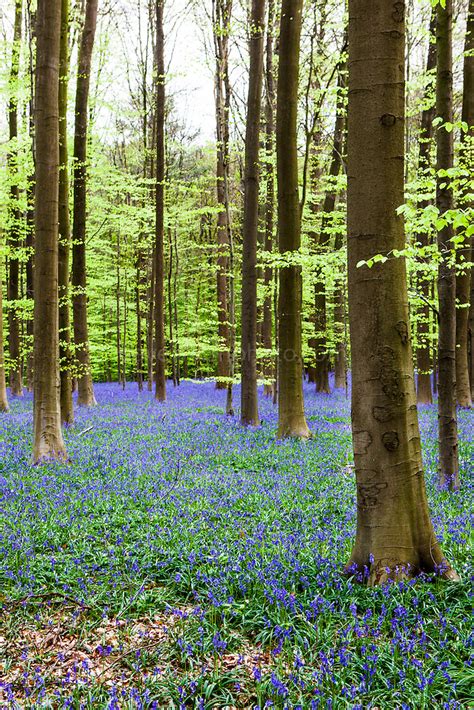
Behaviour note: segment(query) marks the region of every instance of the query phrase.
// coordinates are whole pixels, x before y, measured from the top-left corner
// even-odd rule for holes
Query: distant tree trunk
[[[419,312],[417,362],[417,396],[418,402],[432,404],[431,372],[432,368],[431,360],[430,323],[431,314],[429,303],[431,279],[425,275],[421,275],[419,281],[419,287],[424,300]],[[426,178],[431,164],[431,151],[433,135],[433,123],[436,113],[435,105],[424,108],[421,114],[421,120],[419,140],[419,150],[418,169],[421,176]],[[433,7],[430,22],[428,54],[426,68],[426,73],[430,75],[436,66],[436,48],[435,39],[437,10]],[[430,242],[430,234],[424,229],[419,235],[418,239],[422,247],[427,247]],[[425,104],[429,101],[431,81],[425,91]],[[420,209],[424,209],[430,204],[430,200],[424,200],[419,205]]]
[[[96,404],[91,373],[89,346],[87,313],[86,270],[86,194],[87,158],[88,104],[92,56],[97,18],[98,0],[87,0],[86,5],[84,23],[79,49],[75,112],[74,158],[73,169],[73,193],[74,199],[72,265],[74,332],[75,348],[78,372],[78,405],[90,407]]]
[[[116,267],[116,341],[117,363],[117,383],[123,386],[122,363],[121,329],[121,279],[120,268],[121,254],[120,231],[118,231],[117,234]]]
[[[174,235],[174,244],[175,264],[173,280],[173,304],[174,326],[175,347],[176,361],[176,383],[179,387],[181,378],[180,365],[180,356],[179,333],[178,325],[179,321],[178,315],[177,284],[179,276],[179,258],[177,242],[177,227],[175,224]]]
[[[154,321],[154,293],[155,271],[155,265],[154,250],[152,250],[151,267],[149,271],[150,275],[150,281],[148,291],[147,333],[147,390],[151,392],[153,389],[153,377],[154,369],[153,365],[154,343],[153,331]]]
[[[171,224],[168,227],[168,274],[167,285],[168,307],[168,318],[169,340],[169,344],[171,359],[171,372],[173,385],[177,387],[177,378],[176,357],[174,331],[173,300],[172,286],[173,268],[173,256],[172,233]]]
[[[164,307],[164,192],[165,170],[165,78],[163,18],[164,0],[156,0],[156,23],[155,72],[156,104],[155,108],[156,128],[156,189],[155,196],[156,204],[155,251],[155,289],[154,293],[155,325],[155,399],[162,402],[166,400],[166,381]]]
[[[233,381],[235,369],[235,291],[234,268],[234,247],[232,231],[229,229],[229,319],[230,323],[229,342],[229,379],[227,384],[226,397],[226,416],[234,416],[233,395]]]
[[[471,289],[471,267],[466,267],[461,265],[472,262],[471,239],[467,238],[465,245],[458,251],[457,256],[458,265],[462,270],[457,272],[456,283],[456,298],[457,302],[456,317],[456,382],[457,402],[460,407],[472,408],[472,399],[469,376],[468,329],[470,293]],[[463,167],[469,171],[474,163],[474,0],[469,0],[468,15],[464,52],[464,73],[462,115],[462,121],[468,125],[468,131],[463,133],[462,140],[461,160]],[[467,195],[472,194],[472,190],[466,189]],[[473,201],[465,207],[474,206]]]
[[[61,420],[63,424],[68,425],[72,424],[74,420],[71,373],[70,326],[69,293],[69,275],[70,228],[67,132],[67,105],[69,62],[69,0],[62,0],[61,7],[60,71],[59,91],[59,216],[58,268],[59,328],[60,395]]]
[[[277,93],[277,140],[278,214],[279,250],[282,255],[289,252],[296,256],[300,248],[301,238],[300,209],[298,191],[297,125],[297,108],[300,42],[302,16],[302,0],[283,0],[280,27],[279,62]],[[279,268],[278,327],[278,346],[279,350],[278,371],[278,407],[279,413],[278,436],[308,438],[310,434],[304,414],[302,344],[301,328],[302,282],[301,265],[289,265]]]
[[[455,266],[451,263],[453,228],[452,224],[448,224],[438,232],[438,247],[441,254],[438,275],[439,324],[438,351],[438,404],[440,485],[456,491],[459,487],[459,473],[456,398],[456,310],[455,306],[456,284]],[[436,49],[437,53],[436,107],[436,112],[444,123],[453,121],[452,46],[452,0],[446,0],[445,6],[437,5]],[[437,171],[448,170],[453,167],[453,132],[447,130],[441,125],[437,131]],[[448,178],[437,176],[436,203],[440,216],[453,208],[453,192]]]
[[[322,205],[318,193],[321,177],[323,174],[323,167],[321,159],[321,146],[323,138],[321,130],[319,129],[314,131],[310,138],[309,155],[311,159],[309,173],[309,181],[311,192],[311,197],[309,201],[310,219],[310,223],[309,236],[312,249],[316,252],[318,248],[320,235],[318,227],[319,213],[320,215]],[[316,353],[317,341],[315,334],[317,327],[316,323],[317,319],[315,307],[309,312],[309,318],[314,331],[310,336],[308,340],[308,345],[310,349],[310,359],[307,368],[308,382],[312,383],[316,383]]]
[[[141,119],[143,158],[143,185],[145,186],[150,174],[150,167],[148,138],[151,109],[149,105],[148,76],[149,61],[148,63],[150,38],[151,18],[153,10],[151,2],[147,2],[147,24],[145,45],[143,48],[142,37],[142,29],[140,21],[141,9],[141,4],[139,0],[138,4],[139,34],[139,61],[141,85]],[[144,364],[144,329],[144,321],[147,328],[147,318],[144,307],[148,299],[145,251],[141,241],[146,239],[145,230],[143,226],[143,233],[140,237],[136,253],[136,283],[135,296],[137,333],[136,348],[136,363],[138,392],[142,392],[145,377]],[[148,194],[142,198],[142,207],[146,207],[148,200]]]
[[[347,389],[347,305],[346,301],[347,297],[347,279],[345,269],[344,269],[337,289],[335,306],[334,311],[334,327],[337,340],[336,346],[335,369],[335,389]],[[335,241],[335,252],[337,252],[343,247],[343,237],[342,233],[337,233]],[[347,112],[346,110],[345,127],[345,138],[342,150],[343,154],[342,161],[346,163],[347,123]]]
[[[15,9],[14,30],[9,83],[9,92],[8,115],[10,145],[7,160],[10,183],[9,216],[9,225],[8,244],[10,249],[8,283],[8,294],[9,308],[8,312],[9,328],[10,386],[12,396],[23,396],[20,344],[19,289],[19,267],[20,263],[18,251],[21,244],[21,214],[19,206],[18,165],[18,149],[16,142],[18,135],[18,83],[22,21],[22,0],[15,0]]]
[[[138,390],[139,392],[143,391],[143,344],[142,340],[143,336],[142,329],[142,313],[141,284],[141,276],[143,267],[141,250],[139,250],[136,260],[136,282],[135,295],[136,317],[137,336],[136,349],[136,358],[137,380]]]
[[[471,396],[474,400],[474,279],[471,278],[470,308],[469,311],[468,336],[469,365],[469,369],[471,393]],[[471,238],[471,253],[474,253],[474,238]]]
[[[243,224],[242,287],[241,333],[241,425],[259,425],[257,386],[256,351],[257,343],[257,270],[256,266],[258,234],[259,160],[260,119],[263,69],[265,6],[265,0],[252,0],[249,33],[250,61],[245,146],[244,209]]]
[[[229,337],[228,272],[230,231],[228,182],[229,176],[229,125],[231,96],[229,78],[229,37],[233,0],[213,0],[212,4],[213,18],[213,32],[216,61],[215,86],[217,153],[216,178],[217,201],[219,210],[217,220],[217,297],[219,350],[218,355],[216,387],[220,389],[226,388],[229,375]]]
[[[347,375],[347,357],[345,335],[345,330],[344,326],[346,318],[346,313],[345,290],[346,286],[345,282],[341,283],[336,295],[336,300],[334,312],[335,329],[338,336],[338,340],[336,344],[335,369],[335,389],[343,389],[346,387]]]
[[[0,412],[4,413],[9,411],[9,406],[7,394],[4,352],[3,318],[3,258],[0,262]]]
[[[35,132],[36,145],[35,242],[34,367],[34,428],[33,461],[37,463],[45,459],[64,459],[66,454],[61,428],[59,380],[58,289],[57,285],[58,269],[58,199],[59,177],[59,138],[58,97],[61,20],[61,0],[38,0],[37,13],[36,107]]]
[[[125,266],[124,272],[124,276],[123,305],[124,309],[123,326],[122,353],[122,389],[125,390],[127,377],[127,326],[128,322],[127,305],[128,277],[127,279],[127,269]]]
[[[345,119],[345,98],[344,94],[345,82],[345,66],[342,66],[338,76],[338,90],[336,106],[336,115],[334,127],[333,145],[330,164],[329,175],[331,181],[330,186],[326,193],[323,205],[323,214],[318,249],[319,254],[326,253],[330,242],[332,215],[334,211],[336,200],[336,186],[335,181],[341,169]],[[325,281],[322,277],[322,269],[320,269],[315,284],[315,350],[316,354],[315,373],[316,391],[322,393],[330,393],[329,378],[329,355],[327,351],[326,334],[327,321],[326,314],[326,300]]]
[[[378,253],[387,254],[394,249],[403,249],[405,243],[403,221],[396,211],[404,199],[404,46],[405,28],[403,3],[393,5],[393,0],[349,0],[348,219],[348,260],[350,328],[352,363],[352,435],[357,484],[357,530],[355,544],[346,570],[373,585],[380,584],[388,578],[410,577],[420,571],[433,571],[443,565],[445,577],[458,578],[444,559],[431,525],[424,483],[411,346],[405,262],[404,258],[390,259],[369,269],[358,264]]]
[[[266,58],[265,75],[266,91],[265,114],[265,142],[266,164],[265,168],[266,188],[265,215],[265,229],[264,246],[265,252],[270,253],[273,248],[274,214],[275,204],[275,179],[273,161],[275,137],[275,95],[273,58],[274,48],[275,0],[269,0],[268,7],[268,22],[266,44]],[[273,397],[275,375],[271,351],[273,350],[272,321],[272,301],[273,269],[266,265],[263,272],[264,288],[263,319],[262,332],[262,343],[265,350],[263,374],[265,379],[264,390],[265,397]]]

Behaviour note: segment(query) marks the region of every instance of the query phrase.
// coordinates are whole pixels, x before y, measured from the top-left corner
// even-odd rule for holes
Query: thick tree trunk
[[[438,274],[439,325],[438,348],[438,404],[440,485],[456,491],[459,487],[459,470],[456,401],[456,310],[455,306],[456,286],[455,268],[451,259],[453,247],[452,239],[454,235],[452,223],[447,225],[438,231],[438,246],[441,256]],[[437,63],[436,98],[436,113],[444,123],[453,121],[452,35],[452,0],[446,0],[445,7],[438,4],[436,39]],[[447,130],[441,125],[437,131],[437,172],[451,169],[453,165],[453,132]],[[453,208],[453,192],[448,178],[437,175],[436,203],[440,216]]]
[[[26,324],[26,332],[28,345],[26,363],[26,384],[29,392],[33,392],[34,384],[33,362],[34,358],[33,347],[33,307],[34,303],[33,282],[34,241],[35,219],[34,209],[35,191],[35,159],[34,118],[34,97],[35,85],[33,61],[33,38],[36,32],[35,23],[37,14],[32,11],[30,3],[26,3],[27,21],[27,38],[29,46],[29,64],[30,86],[28,126],[30,142],[33,160],[33,167],[32,172],[27,179],[27,186],[26,235],[25,244],[27,252],[27,259],[25,267],[26,277],[26,297],[31,303],[31,312],[29,308]]]
[[[301,238],[300,209],[298,191],[297,125],[297,108],[300,42],[302,16],[302,0],[283,0],[280,27],[279,64],[277,90],[277,158],[279,250],[281,254],[289,252],[295,257],[300,249]],[[289,265],[279,269],[278,323],[278,347],[279,351],[278,370],[278,437],[310,438],[310,432],[305,419],[303,393],[303,373],[301,323],[302,289],[301,266]]]
[[[435,537],[429,514],[423,473],[411,347],[405,262],[401,257],[369,268],[358,264],[376,254],[404,248],[405,240],[402,218],[396,212],[404,197],[404,5],[390,0],[349,0],[349,98],[348,121],[348,265],[350,330],[352,361],[352,433],[357,485],[357,530],[355,544],[346,570],[372,585],[378,584],[389,578],[409,577],[422,570],[431,571],[444,564],[445,576],[457,578],[445,561]]]
[[[249,34],[250,56],[250,63],[245,146],[244,208],[242,273],[241,347],[241,425],[259,425],[257,386],[256,350],[257,346],[257,270],[256,266],[258,233],[259,159],[260,118],[263,69],[265,0],[252,0]]]
[[[38,0],[37,22],[36,99],[35,133],[36,143],[35,240],[34,368],[34,428],[33,461],[37,463],[45,459],[66,458],[66,453],[61,428],[59,380],[58,291],[58,201],[59,175],[59,133],[58,100],[61,19],[61,0]]]
[[[58,287],[59,309],[59,348],[60,370],[60,396],[61,420],[64,425],[73,424],[74,418],[71,373],[70,322],[69,297],[69,262],[70,240],[69,190],[68,167],[67,131],[67,104],[69,61],[69,0],[62,0],[61,19],[59,103],[59,230],[58,253]]]
[[[72,269],[74,334],[77,372],[78,392],[77,404],[81,406],[92,406],[96,404],[91,373],[89,347],[87,313],[86,270],[86,197],[88,106],[92,54],[96,27],[98,0],[87,0],[83,30],[79,49],[75,112],[74,156],[73,171],[73,194],[74,202],[73,225]]]
[[[228,272],[230,231],[228,183],[229,175],[229,127],[230,105],[229,60],[229,37],[233,0],[213,0],[213,32],[216,62],[215,87],[217,152],[216,181],[217,202],[219,210],[217,220],[217,300],[218,322],[218,354],[216,388],[221,389],[226,388],[229,375],[229,337]]]
[[[468,330],[470,294],[471,288],[471,267],[462,266],[470,263],[472,258],[471,241],[468,237],[465,244],[457,253],[458,271],[456,279],[456,382],[457,404],[461,407],[472,408],[472,399],[469,376]],[[462,121],[467,124],[468,130],[462,136],[461,163],[466,170],[471,170],[474,163],[474,0],[469,0],[468,15],[464,53],[464,77],[463,88]],[[464,207],[473,207],[472,200],[470,205],[465,203]],[[468,195],[473,193],[466,189]]]
[[[336,186],[335,181],[340,171],[342,163],[342,155],[345,119],[345,98],[344,94],[346,65],[342,65],[338,78],[338,92],[336,106],[336,116],[334,130],[333,145],[329,170],[330,186],[326,193],[323,205],[323,214],[318,249],[318,253],[323,255],[328,250],[331,232],[331,223],[336,201]],[[315,373],[316,391],[322,393],[330,393],[329,378],[329,355],[327,351],[326,336],[327,319],[326,314],[326,297],[325,284],[321,269],[317,276],[315,284],[315,352],[316,356]]]
[[[431,369],[431,354],[430,331],[431,310],[427,302],[430,297],[431,278],[421,275],[418,282],[421,294],[425,302],[420,308],[418,326],[418,347],[416,355],[417,361],[417,396],[418,402],[432,404]],[[419,156],[418,169],[421,177],[426,179],[431,163],[431,151],[433,135],[433,122],[436,112],[434,104],[422,110],[419,140]],[[435,35],[437,10],[433,8],[430,21],[429,42],[426,70],[427,74],[432,72],[436,66],[436,52]],[[430,242],[430,234],[425,230],[418,235],[418,239],[422,247],[427,247]],[[430,83],[425,91],[425,103],[430,101]],[[424,200],[419,205],[420,209],[424,209],[430,204],[430,200]]]
[[[166,370],[165,353],[164,295],[164,197],[165,165],[165,77],[163,16],[164,0],[156,0],[156,55],[155,59],[156,105],[155,109],[156,117],[156,168],[155,205],[156,209],[155,246],[155,290],[154,294],[155,324],[155,400],[160,401],[166,401],[166,385],[165,374]]]
[[[6,385],[5,360],[4,355],[3,315],[3,258],[0,262],[0,412],[4,413],[9,411],[9,406]]]
[[[8,244],[10,248],[8,282],[8,288],[7,292],[9,304],[8,315],[9,329],[10,387],[12,396],[23,396],[21,352],[20,348],[19,285],[19,268],[20,264],[18,251],[21,245],[21,214],[19,206],[18,165],[18,149],[16,145],[18,134],[18,83],[22,20],[22,0],[15,0],[15,12],[14,29],[9,88],[8,120],[9,126],[9,139],[12,145],[8,153],[7,162],[10,179],[9,222]]]
[[[265,171],[266,187],[264,252],[270,253],[273,248],[274,214],[275,204],[275,179],[273,161],[275,137],[275,94],[273,56],[274,50],[275,0],[269,0],[268,7],[268,21],[266,45],[265,79],[266,83],[265,120],[265,144],[266,162]],[[266,265],[263,272],[264,292],[262,336],[262,344],[265,350],[263,373],[264,377],[264,396],[273,397],[275,383],[274,360],[272,356],[273,345],[272,328],[272,317],[273,305],[272,301],[273,269]]]
[[[33,275],[34,271],[33,265],[34,257],[34,223],[35,219],[34,212],[34,186],[35,180],[34,176],[29,178],[28,193],[27,197],[29,206],[27,210],[26,221],[26,228],[27,230],[25,242],[28,253],[25,269],[26,273],[26,298],[34,305]],[[26,332],[29,349],[26,360],[26,385],[29,392],[33,392],[34,384],[33,362],[34,358],[33,349],[33,318],[29,314],[26,324]]]

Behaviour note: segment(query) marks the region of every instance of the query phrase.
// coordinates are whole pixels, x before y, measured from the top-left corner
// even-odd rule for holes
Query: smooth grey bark
[[[59,176],[59,71],[61,16],[61,0],[38,0],[37,21],[36,99],[35,116],[36,164],[35,212],[34,329],[34,427],[33,460],[36,464],[47,459],[65,459],[66,453],[61,428],[59,366],[58,271],[58,198]]]
[[[389,259],[370,268],[358,265],[378,253],[385,254],[405,246],[404,224],[396,209],[404,201],[405,37],[404,5],[390,0],[349,0],[348,213],[348,275],[350,332],[352,363],[352,434],[357,490],[357,522],[356,539],[346,571],[373,586],[388,580],[414,576],[421,571],[441,571],[448,579],[459,579],[443,556],[431,524],[424,481],[411,344],[405,259]]]
[[[454,232],[452,223],[448,222],[438,231],[437,242],[441,258],[439,266],[437,283],[439,308],[438,349],[438,407],[440,484],[451,490],[457,490],[459,486],[459,464],[456,401],[456,275],[452,257]],[[453,209],[454,205],[452,186],[450,180],[446,179],[444,171],[449,170],[453,167],[454,156],[453,133],[444,128],[444,123],[453,123],[452,30],[452,0],[446,0],[445,6],[437,5],[436,48],[437,54],[436,113],[443,120],[437,131],[437,153],[436,166],[437,170],[436,203],[440,216]]]
[[[259,211],[258,207],[259,193],[259,156],[261,105],[263,71],[265,0],[252,0],[249,32],[250,62],[245,145],[244,206],[243,234],[242,278],[241,329],[241,424],[257,426],[259,422],[257,388],[257,365],[256,360],[257,338],[257,253]]]

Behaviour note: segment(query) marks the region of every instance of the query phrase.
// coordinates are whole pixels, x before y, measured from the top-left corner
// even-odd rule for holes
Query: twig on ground
[[[78,433],[77,436],[81,436],[86,433],[90,431],[95,427],[91,426],[87,428]]]

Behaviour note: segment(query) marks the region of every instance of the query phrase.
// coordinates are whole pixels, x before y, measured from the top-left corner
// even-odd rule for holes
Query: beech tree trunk
[[[213,0],[213,32],[216,61],[215,88],[217,153],[216,180],[217,203],[219,210],[217,220],[217,292],[218,338],[219,343],[216,386],[219,390],[226,388],[230,374],[229,351],[229,328],[228,279],[230,230],[228,185],[229,173],[229,121],[231,96],[229,78],[229,37],[233,0]]]
[[[418,339],[418,347],[416,355],[417,365],[417,399],[419,403],[432,404],[431,370],[432,372],[430,331],[431,310],[428,303],[424,302],[420,309],[417,333]],[[433,123],[436,113],[436,106],[432,105],[423,109],[421,116],[421,120],[419,140],[419,150],[418,169],[421,178],[427,178],[431,163],[431,152],[433,136]],[[428,54],[425,72],[430,73],[436,68],[436,46],[435,39],[437,10],[433,7],[430,21]],[[431,286],[431,278],[421,274],[418,283],[421,295],[425,300],[429,302]],[[418,236],[421,247],[427,247],[430,242],[430,234],[426,231],[422,231]],[[429,83],[425,91],[425,105],[429,100],[431,83]],[[420,210],[429,206],[430,200],[424,200],[419,204]]]
[[[67,133],[67,104],[69,61],[69,0],[62,0],[61,7],[60,70],[59,93],[59,159],[60,163],[59,176],[59,230],[58,253],[58,286],[59,308],[59,347],[60,369],[60,396],[61,422],[66,425],[72,424],[74,419],[71,372],[72,361],[70,343],[69,277],[70,226]]]
[[[36,14],[32,10],[31,6],[28,2],[26,6],[27,22],[27,40],[30,46],[29,65],[30,82],[29,111],[28,121],[29,135],[33,161],[32,173],[27,177],[27,188],[26,233],[25,244],[27,252],[27,259],[25,267],[26,277],[26,297],[31,303],[32,308],[28,312],[28,317],[26,323],[26,333],[28,345],[28,351],[26,361],[26,385],[29,392],[33,392],[34,384],[33,362],[34,358],[33,347],[33,306],[34,302],[33,281],[34,241],[35,219],[34,211],[35,177],[35,147],[34,130],[35,82],[32,51],[33,38],[36,32]]]
[[[86,198],[88,107],[92,55],[97,19],[98,0],[87,0],[86,5],[84,23],[79,49],[75,112],[74,157],[73,170],[73,196],[74,200],[72,262],[73,305],[75,352],[76,357],[78,392],[77,404],[81,406],[91,406],[96,405],[90,365],[87,313],[86,268]]]
[[[4,345],[3,322],[3,258],[0,262],[0,412],[5,413],[9,411],[9,406],[6,385],[5,360],[4,357]]]
[[[19,268],[20,264],[18,251],[21,245],[20,223],[22,218],[19,206],[18,165],[18,149],[16,145],[18,134],[18,83],[22,20],[22,0],[15,0],[15,12],[13,40],[9,87],[8,121],[9,125],[9,139],[12,145],[9,149],[7,160],[8,170],[10,179],[9,220],[8,244],[10,248],[8,282],[7,294],[9,303],[8,315],[9,327],[9,335],[8,340],[10,364],[10,387],[12,396],[23,396],[21,355],[20,348],[19,285]]]
[[[371,585],[379,584],[388,578],[410,577],[421,571],[432,571],[442,566],[446,577],[457,578],[444,559],[431,525],[424,483],[410,335],[405,259],[395,258],[369,268],[358,264],[376,254],[405,248],[403,220],[395,211],[404,200],[404,86],[405,36],[404,5],[390,0],[349,0],[348,209],[348,270],[350,333],[352,360],[352,434],[357,486],[357,528],[355,544],[346,571]]]
[[[155,400],[160,401],[166,401],[166,380],[164,307],[164,192],[165,170],[165,79],[163,18],[164,0],[156,0],[156,53],[155,60],[156,104],[155,108],[156,120],[156,170],[155,205],[156,209],[155,246],[155,290],[154,294],[155,324]]]
[[[137,383],[139,392],[143,391],[143,342],[142,319],[142,290],[143,285],[142,281],[143,269],[143,253],[139,248],[136,259],[136,278],[135,295],[136,317],[137,338],[136,347],[136,355]]]
[[[34,270],[33,266],[34,258],[34,223],[35,219],[34,212],[34,189],[35,177],[31,176],[29,180],[27,200],[29,205],[26,217],[26,227],[27,231],[26,235],[25,244],[28,251],[28,256],[25,268],[26,276],[26,297],[34,305],[34,300],[33,283],[34,279],[33,274]],[[33,363],[34,359],[33,348],[33,318],[29,315],[26,324],[26,332],[29,349],[26,360],[26,385],[29,392],[33,392],[34,386],[34,380]]]
[[[441,256],[438,274],[439,325],[438,346],[438,407],[440,484],[450,490],[457,490],[459,486],[459,473],[456,398],[456,309],[455,305],[456,287],[455,267],[452,261],[453,244],[452,239],[454,235],[452,224],[446,224],[438,233],[438,246]],[[445,6],[437,5],[436,50],[437,54],[436,113],[442,120],[442,124],[453,121],[452,35],[452,0],[446,0]],[[451,169],[453,165],[453,133],[440,125],[437,131],[437,171]],[[453,208],[453,193],[449,178],[437,175],[436,202],[440,216]]]
[[[344,389],[347,385],[347,357],[345,335],[346,307],[345,294],[346,284],[341,283],[336,294],[336,300],[334,312],[335,332],[339,339],[336,345],[335,368],[335,389]]]
[[[265,57],[265,76],[266,90],[265,113],[265,147],[266,161],[265,172],[266,186],[264,251],[270,253],[273,248],[274,214],[275,204],[275,179],[273,162],[275,135],[275,94],[273,57],[274,47],[275,5],[274,0],[269,0],[268,7],[268,20]],[[272,300],[273,270],[270,266],[266,265],[263,272],[264,291],[262,335],[262,343],[265,353],[263,366],[264,384],[264,396],[273,397],[275,383],[274,360],[272,353],[273,348],[272,325],[273,298]]]
[[[337,341],[336,345],[335,368],[335,389],[345,389],[347,394],[348,381],[347,378],[347,279],[346,270],[342,269],[336,295],[336,301],[334,309],[334,328]],[[342,163],[346,165],[347,135],[347,109],[345,113],[344,140],[342,150]],[[334,249],[337,253],[343,246],[343,234],[340,232],[336,234]]]
[[[307,141],[310,141],[309,152],[311,159],[309,174],[311,197],[309,201],[310,219],[310,225],[309,234],[312,249],[316,252],[318,248],[320,235],[318,228],[319,215],[322,207],[320,196],[318,192],[320,181],[323,174],[323,166],[321,156],[322,142],[323,138],[321,129],[317,129],[307,137]],[[315,304],[310,313],[310,320],[313,332],[308,340],[308,345],[310,349],[310,359],[307,368],[308,382],[312,383],[316,383],[316,351],[317,341],[315,335],[317,327],[316,323],[317,319],[316,315]],[[317,85],[314,88],[319,90],[319,79],[312,82]]]
[[[472,399],[469,376],[468,327],[471,284],[471,266],[464,266],[472,261],[471,240],[467,237],[466,242],[457,254],[457,261],[459,270],[456,277],[456,383],[457,403],[461,408],[472,408]],[[468,131],[462,134],[461,164],[464,168],[471,171],[474,163],[474,0],[469,1],[468,14],[464,52],[464,67],[462,119],[468,126]],[[470,204],[464,204],[463,207],[474,207],[471,199]],[[465,192],[468,196],[473,192],[466,188]]]
[[[148,303],[147,318],[147,389],[150,393],[153,389],[154,371],[154,296],[155,268],[155,264],[154,249],[152,250],[151,267],[149,270]]]
[[[258,208],[259,186],[259,148],[261,103],[263,68],[265,0],[252,0],[249,32],[250,62],[246,128],[245,149],[244,206],[242,273],[241,347],[241,424],[258,426],[259,422],[258,408],[256,355],[257,341],[257,251],[259,212]]]
[[[276,133],[277,163],[279,250],[282,255],[289,252],[296,257],[301,241],[300,211],[298,189],[297,127],[297,109],[300,43],[303,0],[283,0],[280,25],[279,62],[277,89],[277,129]],[[310,438],[310,432],[305,419],[303,393],[303,371],[301,329],[302,284],[301,265],[290,264],[279,269],[278,326],[278,418],[278,437]]]
[[[116,243],[116,290],[115,294],[116,308],[116,319],[115,323],[116,329],[116,342],[117,364],[117,383],[123,387],[124,383],[124,376],[122,366],[122,354],[121,331],[121,273],[120,269],[121,255],[121,251],[120,228],[117,232]]]
[[[167,285],[168,307],[168,320],[169,342],[169,346],[171,365],[171,375],[174,386],[177,386],[177,361],[175,343],[174,325],[173,302],[172,282],[173,274],[173,255],[172,232],[171,224],[168,227],[168,272]]]
[[[226,393],[226,416],[234,416],[233,391],[233,383],[235,371],[235,282],[234,278],[235,274],[234,263],[234,247],[232,231],[229,230],[229,322],[229,376]]]
[[[336,188],[335,181],[341,169],[345,118],[345,98],[344,94],[345,82],[345,65],[343,65],[338,75],[338,92],[336,106],[336,116],[334,130],[333,145],[329,170],[330,186],[326,193],[323,205],[323,214],[318,249],[318,254],[324,254],[328,249],[331,231],[330,229],[336,201]],[[315,352],[316,356],[315,373],[316,391],[322,393],[330,393],[329,378],[329,355],[327,351],[326,334],[327,321],[326,316],[326,301],[325,282],[320,268],[315,284]]]
[[[35,127],[36,149],[35,228],[34,341],[34,428],[33,461],[37,463],[47,459],[65,459],[66,453],[61,429],[59,365],[58,302],[58,199],[59,177],[59,128],[58,103],[61,15],[61,0],[38,0],[37,15],[36,102]]]
[[[469,369],[471,396],[474,400],[474,279],[471,278],[470,308],[469,311],[468,334]],[[474,236],[471,240],[471,253],[474,253]]]

